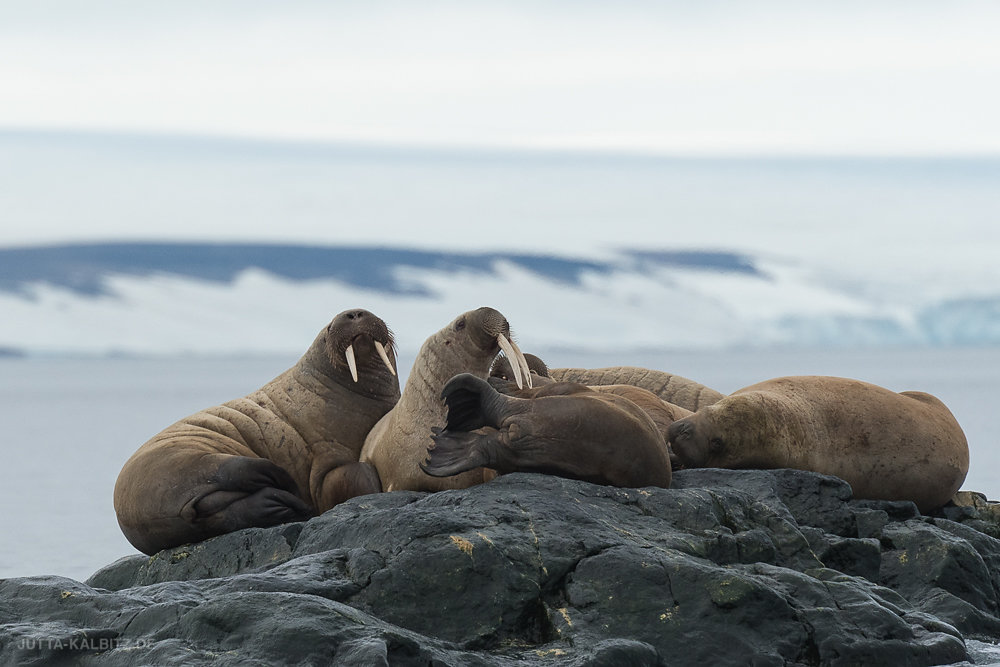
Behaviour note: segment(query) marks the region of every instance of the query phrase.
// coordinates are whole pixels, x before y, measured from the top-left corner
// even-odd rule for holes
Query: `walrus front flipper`
[[[497,446],[493,441],[497,434],[496,429],[485,429],[473,432],[444,430],[437,428],[432,428],[434,444],[428,448],[428,458],[419,465],[426,474],[437,477],[447,477],[490,464],[490,448]]]

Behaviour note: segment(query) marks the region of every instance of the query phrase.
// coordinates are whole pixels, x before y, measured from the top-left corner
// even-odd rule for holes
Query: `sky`
[[[818,154],[887,155],[994,154],[1000,151],[1000,5],[992,0],[943,3],[924,0],[848,1],[825,3],[766,0],[755,2],[615,2],[544,0],[503,2],[343,2],[294,0],[279,3],[245,0],[155,2],[128,0],[0,0],[0,128],[91,130],[457,147],[486,147],[700,154]]]
[[[458,250],[498,249],[569,255],[615,248],[716,249],[764,255],[890,279],[906,287],[912,279],[949,292],[996,284],[1000,162],[1000,3],[989,1],[720,2],[551,0],[386,2],[285,1],[0,0],[0,246],[127,239],[401,245]],[[833,156],[847,163],[779,166],[645,163],[636,156],[708,158]],[[957,156],[988,159],[907,166],[905,160]]]

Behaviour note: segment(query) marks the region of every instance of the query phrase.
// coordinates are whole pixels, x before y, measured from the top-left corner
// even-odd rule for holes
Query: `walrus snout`
[[[342,360],[346,362],[355,383],[359,381],[356,344],[361,341],[368,341],[390,373],[395,376],[396,372],[392,361],[395,357],[394,336],[382,319],[367,310],[359,309],[351,309],[338,314],[328,326],[328,342],[331,358],[335,363]]]
[[[692,437],[694,433],[694,425],[685,420],[679,420],[672,423],[668,428],[668,440],[672,445],[681,439],[687,439]]]
[[[532,384],[528,363],[512,338],[509,322],[503,314],[490,307],[481,307],[460,317],[454,323],[455,332],[468,330],[470,339],[479,349],[494,353],[502,351],[505,356],[512,360],[513,379],[519,390],[526,384],[530,388]]]

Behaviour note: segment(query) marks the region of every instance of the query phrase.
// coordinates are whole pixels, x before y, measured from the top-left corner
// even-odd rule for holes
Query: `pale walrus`
[[[115,486],[114,504],[120,526],[127,539],[138,549],[150,555],[163,549],[252,526],[264,527],[307,518],[354,496],[381,490],[376,470],[357,461],[368,430],[399,400],[392,335],[382,320],[365,310],[348,310],[336,316],[294,366],[250,395],[201,411],[179,421],[150,439],[125,463]]]
[[[515,362],[512,372],[518,385],[531,381],[526,377],[527,363],[510,338],[510,327],[505,317],[493,308],[484,307],[462,314],[444,328],[427,339],[419,350],[399,401],[372,429],[365,442],[360,461],[371,463],[377,469],[384,491],[401,490],[432,491],[468,487],[493,478],[493,473],[479,469],[444,479],[435,478],[424,473],[418,465],[425,459],[433,427],[446,423],[446,407],[440,396],[443,388],[451,377],[466,372],[485,379],[495,358],[501,350]]]
[[[548,376],[556,381],[575,382],[593,387],[605,385],[631,385],[640,387],[653,393],[663,400],[690,411],[697,411],[722,399],[725,395],[704,385],[684,377],[656,370],[630,366],[619,366],[593,369],[583,368],[556,368],[548,369]]]
[[[441,393],[447,405],[446,427],[435,429],[434,444],[427,449],[427,462],[420,464],[423,470],[432,475],[449,476],[482,466],[503,473],[519,471],[544,473],[621,487],[670,486],[671,467],[661,433],[647,414],[633,402],[615,394],[595,391],[578,383],[550,383],[532,390],[530,399],[500,394],[488,382],[467,373],[451,378]]]
[[[741,389],[724,399],[672,424],[668,436],[674,453],[686,467],[760,468],[794,468],[838,476],[850,484],[857,499],[912,500],[923,513],[944,505],[962,485],[969,467],[969,452],[964,432],[942,401],[926,393],[908,391],[899,393],[860,381],[834,377],[804,376],[773,379]]]

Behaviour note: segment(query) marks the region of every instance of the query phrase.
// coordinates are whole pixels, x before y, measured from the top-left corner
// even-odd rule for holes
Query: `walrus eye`
[[[466,322],[464,318],[455,323],[455,331],[459,331],[463,330],[466,326]]]

